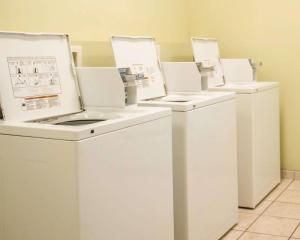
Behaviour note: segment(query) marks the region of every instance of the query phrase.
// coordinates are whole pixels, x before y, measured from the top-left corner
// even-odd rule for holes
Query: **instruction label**
[[[55,57],[8,57],[7,59],[11,82],[14,96],[17,98],[25,98],[41,96],[43,97],[51,95],[56,95],[61,93],[61,88],[59,72],[57,66],[57,62]]]
[[[141,88],[146,88],[148,87],[156,81],[156,72],[157,72],[154,66],[146,66],[143,64],[133,64],[131,67],[132,74],[135,74],[136,76],[136,82],[138,87]]]

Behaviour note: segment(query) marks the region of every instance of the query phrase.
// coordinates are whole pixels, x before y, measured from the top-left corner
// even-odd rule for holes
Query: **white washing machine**
[[[168,107],[172,109],[173,123],[173,151],[174,173],[175,240],[216,240],[228,231],[237,221],[237,179],[236,142],[227,136],[236,135],[235,94],[231,93],[218,93],[205,95],[195,94],[167,94],[161,71],[154,38],[126,37],[112,37],[112,43],[116,64],[120,68],[128,67],[135,78],[137,85],[138,104],[143,106]]]
[[[237,93],[238,134],[238,152],[239,174],[239,207],[255,208],[260,201],[264,199],[273,188],[280,183],[280,136],[279,113],[279,85],[275,82],[255,82],[255,70],[248,59],[220,59],[218,43],[215,39],[205,39],[193,38],[192,41],[195,61],[198,62],[208,61],[214,65],[216,71],[214,75],[208,79],[209,90],[232,91]]]
[[[167,240],[174,239],[172,164],[171,110],[159,108],[124,108],[124,88],[120,75],[105,68],[101,74],[110,76],[111,85],[114,89],[113,100],[106,102],[105,106],[92,104],[99,99],[104,99],[109,94],[101,95],[109,88],[98,82],[100,97],[94,99],[89,96],[89,88],[85,84],[86,73],[84,69],[78,70],[84,95],[80,95],[76,74],[73,64],[67,35],[11,33],[0,33],[0,74],[1,104],[4,118],[0,122],[0,239],[11,240],[21,239],[28,240],[87,240],[98,239],[113,240],[120,239],[129,240],[152,239]],[[88,102],[89,109],[83,110],[81,97]]]

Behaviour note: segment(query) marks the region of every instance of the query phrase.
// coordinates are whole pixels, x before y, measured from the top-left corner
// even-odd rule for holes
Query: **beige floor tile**
[[[279,202],[273,202],[273,203],[264,213],[264,215],[279,217],[291,218],[300,220],[300,204],[285,203]]]
[[[239,212],[251,213],[256,214],[260,214],[267,208],[272,204],[272,201],[265,200],[261,202],[255,209],[251,209],[239,208]]]
[[[288,240],[288,237],[284,237],[268,235],[254,233],[250,233],[248,232],[244,234],[240,239],[241,240]]]
[[[280,183],[277,187],[280,188],[285,188],[294,181],[292,180],[294,179],[282,179]]]
[[[275,201],[278,197],[278,196],[284,192],[293,181],[294,180],[288,179],[282,179],[280,184],[275,188],[274,188],[272,192],[270,192],[268,196],[267,196],[265,200],[270,201]]]
[[[293,203],[300,204],[300,191],[296,191],[286,190],[287,191],[283,192],[281,196],[277,199],[275,200],[281,202]]]
[[[297,229],[292,236],[294,239],[300,239],[300,228],[299,225]]]
[[[266,234],[274,235],[279,236],[283,236],[287,237],[291,236],[293,232],[296,228],[298,225],[300,221],[298,220],[290,219],[286,218],[282,218],[267,216],[262,216],[247,230],[250,232]]]
[[[278,187],[274,189],[266,198],[267,201],[274,201],[284,192],[285,188],[281,187]]]
[[[244,213],[240,212],[239,215],[239,220],[238,224],[234,227],[234,230],[239,230],[243,231],[247,229],[258,217],[260,215],[249,213]]]
[[[243,233],[242,231],[232,230],[230,232],[226,234],[223,238],[220,239],[222,240],[237,240]]]
[[[300,182],[298,179],[297,181],[293,181],[288,187],[287,190],[299,190],[300,192]]]

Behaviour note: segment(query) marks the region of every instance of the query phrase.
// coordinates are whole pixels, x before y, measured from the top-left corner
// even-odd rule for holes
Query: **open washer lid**
[[[193,37],[191,41],[192,41],[192,45],[195,63],[206,62],[208,62],[214,66],[214,72],[213,76],[208,78],[208,87],[212,87],[224,85],[224,76],[221,62],[220,58],[220,54],[217,40],[215,39],[203,38],[197,38]]]
[[[237,58],[235,59],[221,59],[224,75],[227,84],[228,83],[250,82],[254,82],[255,77],[253,73],[253,69],[251,65],[250,59],[247,59]]]
[[[166,94],[162,73],[160,68],[160,64],[159,57],[157,51],[157,47],[154,38],[148,37],[133,37],[113,36],[111,40],[116,66],[120,68],[129,67],[134,75],[136,74],[141,77],[137,82],[138,83],[137,90],[137,101],[144,100],[165,96]]]
[[[195,62],[162,62],[161,64],[164,77],[168,91],[169,92],[200,92],[202,91],[201,80],[201,75],[199,71]]]
[[[68,35],[60,34],[38,34],[26,33],[0,32],[0,99],[3,116],[5,120],[16,121],[27,121],[80,112],[82,111],[82,106],[70,47]]]
[[[83,100],[85,109],[89,108],[100,107],[106,107],[125,108],[125,96],[124,85],[122,80],[118,69],[114,67],[80,67],[75,69],[76,70],[81,92],[81,96]],[[111,93],[113,88],[113,94]]]

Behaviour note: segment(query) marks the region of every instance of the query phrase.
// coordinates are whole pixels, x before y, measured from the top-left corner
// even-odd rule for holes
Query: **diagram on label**
[[[57,62],[55,57],[9,57],[7,59],[13,92],[16,98],[22,98],[38,96],[44,96],[56,94],[61,94],[61,89],[59,73],[57,66]]]
[[[136,75],[136,78],[138,87],[143,88],[147,88],[157,80],[157,78],[156,74],[158,70],[156,70],[155,66],[146,66],[143,64],[133,64],[131,67],[131,69],[132,73]]]

